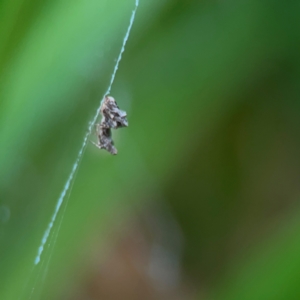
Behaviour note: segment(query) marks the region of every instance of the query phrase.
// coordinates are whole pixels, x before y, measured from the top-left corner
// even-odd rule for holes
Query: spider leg
[[[94,125],[95,127],[96,132],[98,133],[100,129],[100,124],[98,123]]]
[[[99,144],[96,143],[92,141],[89,141],[97,147],[97,148],[102,149],[99,145]]]

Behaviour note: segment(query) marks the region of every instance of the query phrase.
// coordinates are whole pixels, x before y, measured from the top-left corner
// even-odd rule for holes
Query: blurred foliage
[[[83,280],[93,262],[95,252],[104,260],[117,234],[122,234],[122,227],[127,220],[147,210],[151,202],[166,206],[178,224],[183,237],[183,275],[199,299],[299,299],[299,259],[300,125],[299,3],[295,1],[247,0],[243,1],[141,0],[134,25],[112,89],[112,94],[122,109],[128,110],[130,126],[114,134],[119,154],[113,157],[88,144],[75,179],[59,214],[40,264],[35,267],[33,263],[42,237],[77,156],[88,126],[108,86],[129,22],[135,0],[86,1],[0,0],[0,283],[0,299],[67,299]]]

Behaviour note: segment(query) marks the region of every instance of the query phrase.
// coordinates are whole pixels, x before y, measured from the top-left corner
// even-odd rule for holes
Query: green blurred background
[[[300,299],[300,102],[300,4],[296,1],[262,0],[150,0],[141,0],[129,39],[112,88],[111,94],[128,114],[129,127],[113,133],[118,155],[113,157],[88,143],[70,189],[65,198],[38,265],[33,265],[41,240],[76,159],[89,125],[109,84],[129,23],[135,0],[0,0],[0,300],[30,299],[115,300],[155,299],[254,300]],[[88,140],[97,140],[94,131]]]

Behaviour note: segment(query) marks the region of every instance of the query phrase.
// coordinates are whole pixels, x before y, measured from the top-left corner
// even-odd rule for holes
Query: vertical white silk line
[[[74,176],[79,165],[82,156],[87,144],[88,138],[90,135],[93,127],[96,122],[99,115],[99,111],[98,109],[93,119],[89,124],[88,130],[84,138],[82,145],[80,149],[76,160],[73,166],[69,176],[56,204],[55,210],[47,227],[45,231],[39,247],[38,252],[35,258],[34,263],[36,266],[40,262],[42,253],[47,242],[52,228],[54,224],[59,211],[73,180],[74,180]],[[131,31],[132,26],[134,22],[137,9],[139,4],[139,0],[135,0],[135,7],[132,12],[129,25],[123,41],[122,47],[116,62],[110,82],[109,86],[105,94],[100,103],[100,107],[105,95],[110,93],[112,85],[114,81],[123,53]]]

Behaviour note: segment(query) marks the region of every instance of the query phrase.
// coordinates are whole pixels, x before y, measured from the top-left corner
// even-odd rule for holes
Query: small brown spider
[[[111,129],[117,129],[123,127],[128,127],[128,122],[126,118],[127,115],[125,111],[120,110],[114,98],[110,96],[105,96],[104,100],[100,108],[100,113],[102,114],[102,118],[100,124],[96,124],[96,128],[98,139],[98,143],[92,143],[100,149],[104,149],[111,153],[111,154],[116,155],[118,150],[114,147],[114,143],[112,139]]]

